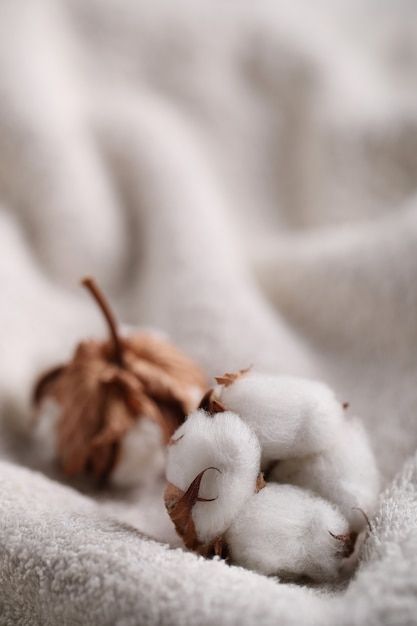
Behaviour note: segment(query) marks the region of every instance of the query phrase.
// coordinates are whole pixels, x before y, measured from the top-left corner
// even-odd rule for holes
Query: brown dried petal
[[[211,502],[217,498],[207,499],[198,497],[202,477],[210,469],[221,471],[214,467],[208,467],[201,471],[193,480],[185,492],[170,483],[167,484],[164,495],[165,505],[178,534],[183,540],[186,547],[192,550],[197,550],[201,545],[197,538],[194,522],[192,516],[192,510],[197,501]]]
[[[177,533],[182,539],[186,547],[207,558],[218,556],[225,559],[228,558],[228,548],[223,536],[217,537],[207,544],[203,544],[198,540],[192,513],[193,507],[197,501],[211,502],[217,499],[205,499],[198,496],[201,481],[206,471],[213,469],[219,472],[218,468],[212,467],[208,467],[198,474],[185,492],[180,489],[171,483],[167,483],[164,495],[165,505],[168,513],[175,526]],[[259,472],[255,486],[255,494],[264,488],[266,484],[262,472]],[[170,441],[171,445],[182,439],[184,434],[176,440]]]
[[[215,396],[215,389],[209,389],[204,395],[201,400],[198,408],[205,411],[210,415],[213,415],[217,413],[223,412],[226,410],[224,406]]]
[[[221,376],[215,377],[216,382],[221,385],[227,387],[233,384],[237,380],[243,376],[251,370],[251,366],[240,370],[236,372],[227,372]]]
[[[261,490],[266,486],[266,484],[263,473],[261,472],[260,472],[257,477],[255,488],[255,493],[257,493]]]
[[[168,341],[159,338],[152,334],[138,333],[128,338],[128,346],[141,361],[152,363],[183,385],[206,388],[206,379],[204,375],[196,365],[194,361],[184,354]]]
[[[32,392],[32,402],[35,406],[39,406],[45,396],[49,393],[51,388],[56,380],[63,372],[65,368],[65,365],[59,365],[49,369],[40,376],[35,383]]]

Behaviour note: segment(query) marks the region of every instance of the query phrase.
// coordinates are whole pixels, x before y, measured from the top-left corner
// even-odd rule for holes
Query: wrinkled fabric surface
[[[337,624],[411,624],[417,622],[417,199],[417,15],[413,3],[297,2],[138,2],[134,0],[2,0],[0,7],[0,522],[0,624],[82,625]],[[99,491],[81,483],[66,484],[29,437],[31,384],[41,369],[66,359],[79,338],[104,335],[103,321],[77,282],[86,272],[97,277],[125,323],[162,329],[212,375],[254,364],[259,370],[308,376],[326,381],[366,424],[382,472],[385,490],[354,577],[338,589],[283,584],[219,561],[206,561],[182,550],[161,503],[162,484],[127,493]]]

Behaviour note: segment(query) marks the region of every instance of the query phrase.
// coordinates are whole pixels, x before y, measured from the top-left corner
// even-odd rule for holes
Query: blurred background
[[[97,331],[98,316],[77,286],[81,275],[93,274],[111,297],[125,322],[158,325],[204,364],[209,373],[254,362],[263,368],[324,377],[353,403],[375,433],[375,444],[382,456],[389,447],[385,472],[390,476],[406,453],[415,448],[417,256],[417,13],[415,1],[282,0],[253,2],[239,1],[35,0],[0,0],[0,388],[2,405],[24,413],[33,380],[39,369],[65,357],[82,334]]]
[[[183,131],[208,165],[213,182],[245,235],[251,239],[274,228],[295,231],[372,217],[396,210],[416,189],[417,24],[415,2],[294,1],[290,2],[165,2],[48,0],[1,2],[0,96],[1,168],[0,173],[1,199],[24,225],[25,235],[37,248],[40,263],[59,280],[74,280],[87,265],[109,283],[119,280],[137,242],[129,240],[129,210],[136,200],[127,196],[128,176],[140,177],[140,145],[152,141],[153,122],[172,144]],[[72,236],[77,240],[76,251],[71,246]],[[161,171],[161,186],[167,172]],[[124,256],[117,248],[125,246]]]

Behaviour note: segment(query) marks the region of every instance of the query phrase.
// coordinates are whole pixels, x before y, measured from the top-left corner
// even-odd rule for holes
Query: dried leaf
[[[221,385],[227,387],[233,384],[237,380],[249,372],[252,366],[247,367],[236,372],[227,372],[221,376],[215,377],[216,382]]]
[[[266,484],[263,473],[261,471],[258,475],[256,482],[255,489],[255,493],[257,493],[263,489],[266,485]]]
[[[224,559],[228,559],[228,547],[223,536],[217,537],[207,544],[203,544],[198,540],[192,513],[193,508],[196,502],[200,501],[209,502],[216,500],[218,498],[208,499],[200,498],[198,495],[201,481],[206,471],[210,469],[221,471],[217,468],[213,467],[208,467],[201,471],[194,479],[185,492],[180,489],[171,483],[167,483],[164,495],[165,505],[168,513],[175,527],[178,534],[182,539],[186,547],[205,557],[210,558],[214,556],[218,556]],[[265,481],[261,471],[258,475],[254,489],[255,494],[265,487]],[[171,442],[171,446],[184,437],[184,434],[177,439]]]
[[[62,373],[66,365],[59,365],[49,369],[45,372],[42,375],[37,381],[32,391],[32,402],[35,406],[40,404],[43,397],[48,394],[49,388]]]
[[[224,406],[215,396],[215,389],[209,389],[204,395],[200,403],[198,408],[203,410],[209,414],[209,415],[213,415],[217,413],[223,412],[226,410]]]
[[[164,496],[165,501],[165,505],[178,534],[183,540],[186,547],[197,552],[202,546],[198,540],[192,515],[192,510],[197,501],[211,502],[217,498],[207,499],[201,498],[198,496],[202,478],[207,471],[211,469],[215,470],[219,472],[220,470],[214,467],[208,467],[201,471],[193,480],[185,492],[170,483],[167,485]]]
[[[84,341],[79,344],[70,362],[50,370],[40,377],[34,388],[33,397],[35,407],[39,407],[43,399],[49,397],[55,400],[61,409],[58,421],[58,458],[65,473],[72,476],[84,472],[91,473],[99,479],[106,479],[117,461],[121,440],[140,418],[144,416],[153,420],[160,426],[164,441],[168,442],[172,434],[195,406],[196,391],[203,392],[206,387],[205,378],[198,366],[167,341],[145,333],[138,333],[127,338],[121,338],[118,333],[116,321],[104,297],[92,279],[86,279],[82,282],[91,292],[102,310],[110,331],[110,339],[105,341]]]

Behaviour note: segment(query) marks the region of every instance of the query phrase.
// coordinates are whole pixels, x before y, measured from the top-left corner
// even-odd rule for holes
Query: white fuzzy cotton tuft
[[[230,385],[219,388],[218,395],[227,410],[235,411],[257,434],[262,450],[262,467],[267,467],[271,461],[302,456],[323,450],[331,446],[343,420],[343,408],[331,389],[322,383],[296,377],[264,375],[250,371]]]
[[[150,482],[154,479],[163,475],[165,464],[166,453],[161,430],[158,424],[146,417],[139,417],[136,423],[120,441],[120,453],[116,464],[110,475],[109,479],[111,484],[118,487],[131,487]],[[59,404],[51,398],[46,398],[42,403],[38,412],[33,432],[33,437],[40,459],[46,462],[51,462],[57,459],[57,426],[59,417],[62,410]]]
[[[338,506],[344,515],[349,521],[351,529],[358,531],[362,529],[366,523],[366,519],[357,508],[362,509],[369,517],[373,514],[376,506],[379,487],[379,474],[374,456],[365,431],[360,422],[354,419],[347,419],[340,427],[338,434],[329,449],[319,454],[308,456],[304,458],[287,460],[277,463],[268,476],[269,480],[296,485],[310,489]]]
[[[118,487],[132,487],[136,485],[151,482],[163,474],[165,463],[165,447],[160,426],[152,420],[142,416],[122,439],[120,443],[120,452],[117,463],[110,476],[110,483]]]
[[[336,535],[348,534],[348,524],[339,511],[326,501],[306,490],[291,486],[268,484],[265,488],[250,498],[233,522],[226,534],[226,540],[233,562],[267,575],[276,575],[285,579],[294,579],[305,577],[315,581],[323,581],[335,579],[338,575],[343,559],[342,551],[343,547],[342,542],[331,535],[329,531]]]
[[[33,430],[33,440],[40,458],[44,461],[51,462],[56,459],[57,453],[57,424],[61,409],[59,404],[54,400],[50,398],[46,398],[42,403],[36,417]]]
[[[174,443],[169,447],[166,472],[168,481],[183,491],[187,489],[195,477],[205,468],[214,467],[219,471],[212,469],[204,474],[200,487],[199,496],[205,498],[217,498],[210,502],[198,502],[193,506],[192,515],[198,539],[203,543],[211,541],[224,533],[238,512],[255,491],[256,480],[260,469],[260,448],[258,440],[252,430],[240,420],[238,416],[231,412],[218,413],[212,416],[200,410],[191,414],[183,425],[176,431],[173,437]]]

